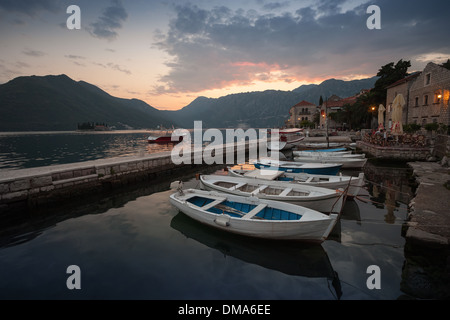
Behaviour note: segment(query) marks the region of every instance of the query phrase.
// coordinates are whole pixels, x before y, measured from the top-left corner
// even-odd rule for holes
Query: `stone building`
[[[450,70],[430,62],[419,76],[415,79],[410,88],[409,93],[408,123],[415,123],[423,126],[428,123],[441,123],[446,125],[450,125],[449,101],[450,93]]]
[[[385,117],[385,122],[384,127],[388,129],[392,126],[392,105],[395,98],[398,94],[402,94],[405,100],[406,104],[404,108],[403,107],[402,122],[404,124],[408,123],[409,99],[409,92],[412,85],[417,77],[420,76],[421,72],[416,72],[398,81],[387,87],[387,96],[385,108],[386,108]]]
[[[403,109],[403,115],[402,120],[404,124],[418,124],[423,126],[429,123],[441,123],[446,125],[450,125],[449,101],[450,89],[450,70],[449,70],[434,63],[430,62],[422,72],[416,72],[406,77],[387,87],[387,92],[385,122],[385,127],[389,128],[391,123],[392,115],[392,102],[399,93],[403,95],[406,103]]]
[[[341,98],[337,95],[333,95],[326,100],[320,107],[320,122],[319,126],[322,128],[326,128],[326,115],[328,115],[328,128],[341,128],[346,126],[346,124],[340,123],[336,123],[334,120],[330,119],[330,114],[335,112],[339,112],[345,105],[352,105],[356,102],[358,97],[370,91],[369,89],[363,89],[357,94],[353,96],[345,98]]]
[[[317,107],[312,103],[303,100],[297,104],[292,107],[289,112],[290,116],[286,123],[286,127],[290,128],[301,127],[301,122],[307,120],[305,121],[313,122]]]

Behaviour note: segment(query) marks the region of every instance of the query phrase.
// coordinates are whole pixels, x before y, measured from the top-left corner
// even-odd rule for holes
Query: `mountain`
[[[257,128],[266,127],[275,127],[282,126],[289,115],[289,109],[300,101],[305,100],[318,105],[321,94],[324,99],[334,94],[343,98],[355,95],[363,89],[370,89],[374,87],[377,77],[359,80],[347,81],[332,79],[327,80],[318,85],[304,85],[291,91],[281,91],[269,90],[261,92],[254,92],[234,94],[214,99],[212,98],[199,97],[181,110],[173,111],[163,111],[163,114],[168,118],[172,119],[185,128],[192,128],[195,120],[203,120],[203,128],[224,128],[247,127]]]
[[[118,129],[131,129],[151,128],[161,124],[168,127],[175,123],[164,118],[160,111],[137,99],[123,99],[114,97],[95,86],[83,81],[76,82],[64,74],[56,76],[41,76],[18,77],[0,86],[0,131],[33,131],[76,130],[78,123],[89,122],[105,123]]]
[[[118,129],[130,129],[153,128],[161,124],[166,127],[177,126],[187,128],[193,128],[195,120],[202,120],[204,128],[229,128],[244,127],[261,128],[282,126],[288,117],[290,107],[303,100],[318,104],[321,94],[324,99],[334,94],[344,98],[358,93],[363,89],[372,89],[377,77],[361,80],[347,81],[332,79],[327,80],[318,85],[305,85],[291,91],[283,91],[269,90],[261,92],[251,92],[227,95],[219,98],[198,97],[187,106],[178,111],[160,111],[137,99],[125,99],[114,97],[97,87],[84,81],[75,81],[64,75],[37,77],[39,76],[18,77],[0,86],[0,131],[34,131],[75,130],[78,123],[91,122],[105,123]]]
[[[350,97],[354,95],[363,89],[369,89],[373,88],[376,81],[377,81],[378,77],[374,77],[365,79],[348,81],[334,79],[330,79],[326,80],[319,85],[304,85],[292,91],[304,94],[304,100],[317,104],[321,95],[324,100],[332,95],[336,95],[342,98]]]

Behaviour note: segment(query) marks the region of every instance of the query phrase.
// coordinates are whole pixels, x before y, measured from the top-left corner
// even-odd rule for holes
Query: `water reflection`
[[[389,224],[395,223],[396,219],[395,212],[399,211],[400,208],[406,206],[414,196],[416,186],[413,182],[412,177],[412,170],[404,165],[399,164],[395,164],[395,167],[389,166],[381,166],[368,162],[364,168],[365,177],[367,182],[367,188],[368,194],[359,198],[359,200],[370,203],[378,209],[385,209],[384,221]]]
[[[333,294],[338,300],[342,295],[342,290],[338,274],[334,271],[327,254],[321,246],[288,241],[272,241],[261,239],[255,239],[232,234],[219,230],[213,229],[194,220],[182,213],[178,213],[171,221],[170,226],[174,229],[179,231],[187,237],[195,240],[211,248],[218,250],[226,256],[230,256],[252,264],[256,264],[265,268],[278,271],[288,275],[292,275],[313,278],[325,278],[330,282],[334,290]]]

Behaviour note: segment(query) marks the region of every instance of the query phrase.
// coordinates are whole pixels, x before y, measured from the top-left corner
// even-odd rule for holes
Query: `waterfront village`
[[[406,163],[412,168],[418,184],[414,198],[408,205],[408,218],[404,228],[406,242],[405,249],[413,258],[418,251],[424,256],[425,266],[409,261],[404,273],[405,281],[417,287],[411,289],[416,295],[431,298],[449,297],[450,243],[449,172],[450,141],[449,137],[450,117],[449,105],[450,91],[450,70],[448,65],[429,63],[422,71],[409,74],[393,82],[382,86],[381,95],[385,101],[375,105],[371,99],[377,93],[375,88],[367,88],[350,97],[341,98],[335,95],[321,98],[318,105],[308,101],[302,101],[291,107],[283,129],[305,128],[306,141],[322,141],[325,136],[328,143],[343,141],[355,144],[356,152],[389,164],[398,161]],[[21,170],[19,176],[11,171],[5,173],[0,183],[0,210],[18,207],[21,211],[24,206],[43,206],[47,202],[52,204],[68,200],[76,195],[84,195],[114,188],[163,175],[183,176],[194,166],[175,166],[169,152],[148,155],[117,159],[103,159],[76,164],[53,166],[52,170],[36,168]],[[444,272],[439,290],[430,289],[428,280],[423,280],[423,273],[435,278],[436,260]],[[198,196],[202,203],[193,203],[194,207],[207,207],[212,210],[214,206],[220,206],[224,199],[217,196],[206,200]],[[240,217],[249,221],[258,214],[258,210],[266,211],[267,204],[260,203]],[[230,217],[213,220],[216,225],[226,228],[230,226]],[[216,181],[216,185],[238,189],[238,184],[223,180]],[[79,124],[79,129],[95,129],[99,124]],[[263,187],[255,187],[252,192],[265,193]],[[281,194],[294,193],[293,187],[286,188]],[[230,216],[244,209],[231,208]],[[281,212],[286,213],[288,207],[280,206]],[[267,190],[277,189],[267,186]],[[432,283],[440,282],[433,278]]]

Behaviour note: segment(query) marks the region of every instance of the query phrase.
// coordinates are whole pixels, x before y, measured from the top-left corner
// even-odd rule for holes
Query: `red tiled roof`
[[[299,107],[312,106],[316,106],[312,103],[308,102],[304,100],[293,106],[294,107]]]

